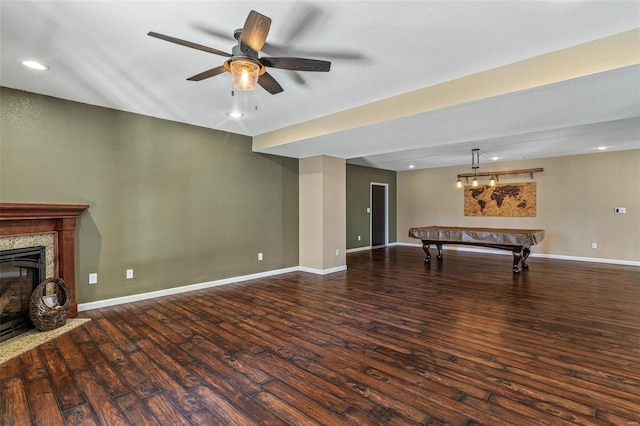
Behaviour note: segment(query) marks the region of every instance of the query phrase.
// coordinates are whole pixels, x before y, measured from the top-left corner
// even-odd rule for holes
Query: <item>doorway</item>
[[[371,182],[371,186],[370,199],[371,203],[370,230],[370,235],[371,247],[387,246],[388,241],[388,184]]]

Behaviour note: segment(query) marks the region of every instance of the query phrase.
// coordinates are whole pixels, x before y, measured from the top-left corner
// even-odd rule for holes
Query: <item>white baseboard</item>
[[[393,243],[389,243],[385,246],[374,246],[376,247],[368,246],[358,247],[345,250],[347,254],[362,251],[385,247],[390,247],[395,246],[400,244],[396,242],[391,242]],[[417,245],[420,246],[421,248],[421,245]]]
[[[299,266],[298,270],[302,272],[311,273],[319,275],[324,275],[343,271],[347,269],[347,265],[342,265],[340,266],[323,270],[312,268]]]
[[[155,291],[137,294],[98,301],[78,304],[78,312],[104,307],[111,306],[176,294],[239,282],[292,272],[300,271],[300,267],[290,267],[281,269],[234,277],[218,280],[202,283],[176,287]]]
[[[531,252],[530,257],[535,258],[547,258],[561,260],[577,261],[599,263],[622,265],[629,266],[640,266],[640,261],[632,261],[613,259],[597,258],[573,256],[550,254],[535,253]],[[486,248],[480,248],[464,246],[447,246],[443,245],[443,250],[466,251],[511,256],[513,254],[507,250],[502,250]],[[416,247],[422,247],[422,244],[418,243],[397,243],[397,245]]]
[[[347,254],[356,252],[363,251],[371,250],[372,247],[370,246],[362,246],[364,247],[360,247],[348,249],[344,252],[347,253]]]
[[[630,266],[640,266],[640,261],[630,261],[615,259],[598,258],[584,257],[571,256],[561,255],[556,255],[537,253],[531,253],[530,257],[549,258],[561,260],[579,261],[586,262],[600,263],[621,265]]]
[[[293,272],[301,272],[324,275],[347,270],[347,266],[343,265],[323,270],[299,266],[280,269],[202,283],[183,286],[150,292],[92,302],[78,304],[78,311],[80,312],[98,308],[111,306],[170,295],[193,291],[217,286],[235,283]],[[640,262],[611,259],[596,258],[560,255],[531,253],[530,257],[548,258],[562,260],[590,262],[632,266],[640,266]],[[511,252],[504,250],[497,250],[486,248],[479,248],[463,246],[442,246],[446,250],[453,250],[512,256]],[[423,244],[398,242],[389,244],[388,246],[397,246],[422,247]],[[349,249],[347,253],[370,250],[371,246]]]
[[[108,299],[92,302],[78,304],[78,312],[104,307],[113,306],[121,304],[144,300],[187,292],[218,286],[235,283],[277,275],[293,272],[305,272],[319,275],[323,275],[343,271],[347,269],[346,264],[338,267],[323,270],[298,266],[246,275],[207,282],[176,287],[155,291]]]

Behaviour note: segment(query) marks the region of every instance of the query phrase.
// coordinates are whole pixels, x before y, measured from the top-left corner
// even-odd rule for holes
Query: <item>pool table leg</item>
[[[443,259],[442,248],[442,244],[436,244],[438,252],[437,259],[440,263]]]
[[[528,248],[524,248],[522,254],[523,252],[521,263],[522,268],[524,269],[528,269],[529,267],[529,266],[526,262],[530,254],[530,249]]]
[[[521,247],[517,247],[519,248],[515,248],[512,250],[513,256],[513,272],[515,273],[519,273],[520,271],[519,266],[518,266],[520,262],[522,257],[521,253],[522,249]]]
[[[424,261],[426,263],[430,263],[431,259],[431,255],[429,251],[430,244],[426,243],[423,242],[423,250],[426,254],[426,258],[425,256]]]

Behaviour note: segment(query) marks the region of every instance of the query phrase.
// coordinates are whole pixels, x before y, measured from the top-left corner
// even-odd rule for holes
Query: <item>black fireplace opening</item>
[[[38,284],[45,279],[46,274],[45,263],[45,247],[30,247],[0,251],[0,342],[10,339],[33,328],[28,316],[31,296]]]

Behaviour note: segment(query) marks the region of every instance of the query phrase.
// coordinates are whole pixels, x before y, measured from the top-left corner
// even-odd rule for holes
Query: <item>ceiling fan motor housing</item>
[[[255,55],[248,54],[242,51],[239,44],[232,47],[232,53],[230,57],[224,62],[224,66],[226,70],[230,72],[230,66],[231,62],[238,60],[248,61],[256,64],[259,68],[259,75],[263,75],[266,70],[264,66],[258,59],[257,54]],[[234,36],[239,40],[241,30],[235,30]]]

